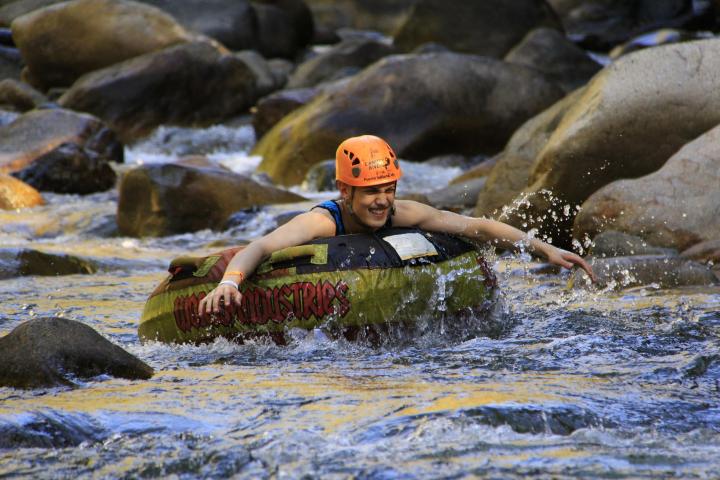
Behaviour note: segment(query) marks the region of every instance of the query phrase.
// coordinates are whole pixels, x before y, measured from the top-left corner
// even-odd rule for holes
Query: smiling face
[[[352,207],[355,218],[353,218],[363,226],[371,229],[376,230],[384,226],[391,212],[395,198],[396,182],[392,182],[368,187],[351,187],[338,181],[338,187],[344,202]]]

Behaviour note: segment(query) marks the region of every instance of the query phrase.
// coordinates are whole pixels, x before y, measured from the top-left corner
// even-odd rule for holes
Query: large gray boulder
[[[129,142],[145,135],[161,124],[189,126],[208,125],[228,118],[244,111],[254,104],[259,94],[255,72],[246,62],[217,44],[201,41],[179,45],[128,60],[83,76],[59,99],[59,103],[65,108],[92,113],[102,119],[114,129],[125,143]]]
[[[561,29],[560,22],[548,4],[543,0],[486,0],[480,1],[454,0],[419,0],[395,34],[395,45],[402,51],[410,51],[427,42],[438,42],[454,51],[501,58],[529,32],[535,28],[543,26]]]
[[[12,278],[20,276],[52,276],[95,273],[97,269],[96,265],[91,261],[70,255],[48,253],[26,248],[0,248],[0,278]]]
[[[603,67],[590,58],[586,52],[572,43],[560,31],[550,28],[538,28],[525,35],[527,36],[505,56],[504,61],[533,68],[544,73],[559,85],[567,92],[571,92],[584,85]]]
[[[333,156],[338,144],[347,137],[364,133],[372,133],[385,138],[403,159],[423,160],[439,154],[456,153],[474,155],[480,153],[494,153],[501,149],[514,130],[526,120],[551,105],[562,96],[562,91],[544,76],[530,69],[483,57],[453,53],[391,56],[376,62],[354,77],[341,89],[323,93],[309,104],[288,115],[259,141],[253,152],[264,157],[260,168],[281,184],[298,184],[311,165]]]
[[[105,374],[128,379],[149,379],[153,374],[153,369],[142,361],[106,339],[90,327],[80,322],[62,318],[41,318],[25,322],[0,339],[0,363],[3,367],[0,371],[0,387],[35,388],[75,385],[71,377],[89,378]]]
[[[169,14],[187,29],[203,34],[218,41],[229,49],[236,50],[251,49],[257,47],[258,23],[256,14],[250,2],[246,0],[141,0],[141,2],[156,7]]]
[[[189,232],[207,228],[221,229],[225,227],[228,217],[236,211],[252,207],[270,204],[298,202],[304,199],[298,195],[273,187],[260,184],[245,176],[231,173],[223,169],[199,168],[185,165],[164,164],[143,166],[127,172],[120,183],[117,219],[118,226],[122,234],[132,236],[158,236]]]
[[[539,154],[524,194],[528,196],[526,204],[507,220],[516,225],[527,224],[556,239],[563,245],[569,245],[576,208],[601,187],[620,179],[636,178],[656,171],[682,146],[720,123],[720,78],[717,73],[720,69],[720,38],[654,48],[637,52],[622,58],[596,75],[573,106],[568,110]]]
[[[66,110],[55,109],[51,110],[32,110],[20,116],[11,123],[0,128],[0,172],[13,173],[36,188],[67,193],[88,193],[105,190],[112,187],[115,181],[115,174],[108,162],[123,162],[123,146],[118,142],[114,133],[95,117]]]
[[[522,201],[521,193],[527,186],[538,155],[549,139],[566,113],[577,101],[583,94],[584,90],[580,89],[568,95],[546,110],[527,121],[515,132],[502,152],[496,156],[495,165],[487,175],[487,179],[478,196],[475,212],[475,216],[491,216],[504,219],[503,207],[511,211],[518,206],[513,204],[514,200]]]
[[[592,237],[603,230],[611,229],[639,236],[656,245],[684,250],[697,243],[717,239],[720,232],[720,125],[688,144],[675,154],[658,171],[638,179],[617,181],[606,186],[595,193],[583,204],[582,210],[575,219],[574,235]]]
[[[368,65],[395,52],[393,47],[378,41],[362,38],[355,38],[342,41],[328,50],[300,64],[290,77],[286,88],[294,89],[311,87],[323,82],[335,80],[356,74]]]
[[[28,68],[26,79],[33,85],[44,91],[50,87],[67,87],[82,75],[137,56],[190,40],[191,35],[169,15],[153,7],[128,0],[72,0],[43,8],[17,18],[12,23],[13,37]]]
[[[0,80],[0,107],[8,108],[15,111],[24,112],[41,106],[48,103],[48,99],[42,94],[27,84],[11,78]]]

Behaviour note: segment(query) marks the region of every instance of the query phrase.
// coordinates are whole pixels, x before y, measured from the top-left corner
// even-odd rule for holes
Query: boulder
[[[59,99],[59,103],[66,108],[92,113],[107,122],[119,135],[124,142],[128,143],[148,133],[161,124],[192,126],[206,125],[223,120],[242,112],[254,104],[258,96],[257,79],[253,70],[241,59],[217,45],[206,42],[191,42],[141,56],[83,76]]]
[[[38,157],[27,167],[12,173],[12,175],[39,190],[60,193],[88,194],[108,190],[114,187],[117,176],[105,157],[76,143],[63,143],[51,151]]]
[[[592,256],[601,258],[610,257],[642,255],[651,255],[678,256],[678,251],[674,249],[659,247],[650,244],[641,237],[612,230],[606,230],[593,238],[590,253]]]
[[[329,159],[317,163],[310,168],[305,177],[302,183],[302,189],[310,191],[316,191],[320,192],[325,191],[336,191],[336,177],[335,159]]]
[[[586,234],[592,237],[598,232],[611,229],[639,236],[656,245],[684,250],[698,243],[717,239],[720,228],[720,125],[689,143],[669,159],[658,171],[638,179],[617,181],[606,186],[595,193],[585,202],[575,221],[574,234],[579,237]]]
[[[262,98],[258,102],[251,110],[252,114],[252,123],[255,133],[257,139],[261,138],[275,125],[291,112],[307,104],[318,95],[320,94],[320,89],[314,88],[305,88],[301,89],[291,89],[278,91]]]
[[[0,81],[0,107],[8,107],[13,110],[23,112],[36,108],[44,104],[48,103],[48,99],[44,95],[25,83],[12,79],[7,78]]]
[[[20,171],[30,167],[38,160],[44,158],[44,166],[38,167],[42,170],[57,161],[66,166],[75,164],[78,169],[68,174],[75,175],[79,172],[99,172],[104,170],[101,164],[123,161],[123,147],[116,139],[114,133],[95,117],[60,109],[52,110],[33,110],[22,115],[11,123],[0,128],[0,172],[8,173]],[[77,182],[87,181],[90,185],[98,180],[90,178],[76,178]],[[85,157],[91,165],[79,165]],[[62,171],[56,171],[60,176],[64,175]],[[69,154],[70,158],[64,159]]]
[[[656,285],[663,288],[671,288],[683,286],[712,286],[720,283],[713,272],[709,267],[693,261],[674,256],[669,257],[664,255],[640,255],[633,256],[602,258],[594,258],[590,257],[586,259],[591,266],[597,278],[596,287],[620,289],[646,285]],[[590,285],[590,281],[586,274],[578,269],[571,277],[569,282],[572,287],[584,287]]]
[[[703,29],[711,29],[714,21],[711,7],[707,2],[687,0],[549,0],[560,16],[566,31],[571,38],[585,48],[597,51],[605,51],[637,35],[664,27],[678,28],[687,27]]]
[[[54,276],[80,274],[94,274],[97,270],[96,265],[90,261],[69,255],[47,253],[32,249],[2,248],[0,252],[0,278],[13,278],[19,276]]]
[[[24,322],[8,334],[0,339],[0,363],[3,367],[0,371],[0,386],[18,388],[37,388],[75,385],[73,378],[90,378],[102,375],[108,375],[129,379],[149,379],[153,374],[153,369],[142,361],[106,339],[90,327],[80,322],[62,318],[41,318]]]
[[[679,148],[720,123],[720,96],[707,94],[720,89],[720,81],[717,73],[720,68],[720,39],[670,45],[644,50],[623,57],[597,74],[585,89],[582,95],[567,112],[538,155],[524,194],[528,201],[506,219],[515,226],[524,223],[540,230],[541,234],[556,238],[561,246],[570,245],[576,208],[602,187],[616,180],[636,178],[658,170]],[[598,231],[594,226],[579,226],[581,231]],[[664,242],[650,241],[661,246],[671,246]]]
[[[583,94],[583,90],[579,89],[562,99],[546,110],[524,123],[513,135],[502,152],[495,157],[495,165],[487,174],[487,179],[478,197],[475,212],[475,216],[492,216],[503,219],[501,210],[505,207],[512,209],[515,200],[522,201],[521,193],[528,184],[537,156],[553,133],[565,114]]]
[[[478,195],[486,180],[485,178],[479,177],[458,182],[454,182],[446,187],[434,190],[426,193],[427,203],[439,209],[455,211],[463,211],[468,208],[475,206]]]
[[[498,154],[489,158],[470,168],[457,177],[456,177],[449,183],[453,184],[462,183],[474,179],[487,177],[496,165],[501,156],[502,155]]]
[[[622,56],[641,49],[682,42],[712,38],[713,34],[710,32],[699,32],[685,31],[674,29],[662,29],[641,35],[613,48],[609,53],[609,57],[614,60]]]
[[[543,26],[561,30],[560,22],[545,0],[485,0],[481,2],[469,2],[465,0],[418,0],[404,22],[394,34],[395,44],[401,51],[410,51],[422,44],[432,42],[440,43],[454,51],[501,58],[529,32],[535,28]]]
[[[250,2],[246,0],[139,0],[143,3],[151,5],[169,14],[185,28],[202,34],[218,41],[227,48],[234,50],[240,50],[257,48],[258,23],[256,14]]]
[[[600,70],[602,66],[590,58],[587,53],[572,43],[559,31],[551,28],[538,28],[527,34],[524,39],[507,54],[504,59],[507,62],[533,68],[545,74],[559,85],[564,91],[569,93],[586,84],[590,78]]]
[[[12,210],[24,208],[29,208],[41,205],[45,203],[41,195],[37,190],[23,182],[7,174],[0,173],[0,210]]]
[[[145,165],[127,172],[121,180],[118,205],[118,225],[122,234],[132,236],[157,236],[189,232],[210,228],[220,229],[224,227],[229,216],[236,211],[254,206],[278,203],[289,203],[305,200],[296,194],[258,183],[246,176],[230,173],[223,169],[197,168],[174,164]]]
[[[312,13],[303,0],[252,0],[258,22],[258,45],[256,49],[266,58],[277,57],[292,59],[307,45],[311,42],[314,36],[314,29]]]
[[[495,153],[503,146],[514,130],[526,120],[548,107],[563,95],[561,90],[542,75],[530,69],[484,57],[451,53],[392,56],[380,60],[350,79],[344,88],[324,92],[310,103],[288,115],[259,141],[253,152],[264,157],[259,169],[268,173],[275,181],[286,185],[300,182],[311,165],[324,159],[333,157],[338,144],[347,137],[364,133],[372,133],[385,138],[402,158],[421,160],[440,154],[455,153],[474,155],[480,153]]]
[[[245,64],[251,71],[255,79],[255,88],[254,97],[261,97],[281,88],[285,85],[288,77],[283,75],[282,72],[277,69],[272,68],[270,63],[264,57],[254,50],[245,50],[240,52],[236,52],[234,56]]]
[[[73,0],[46,7],[15,19],[12,24],[13,37],[29,70],[28,78],[32,84],[43,91],[55,86],[69,86],[82,75],[140,55],[190,40],[190,35],[169,15],[154,7],[127,0]]]
[[[326,51],[300,64],[290,77],[286,88],[295,89],[315,86],[322,82],[335,80],[356,74],[368,65],[380,59],[393,53],[393,47],[377,41],[360,38],[356,39],[345,40]]]

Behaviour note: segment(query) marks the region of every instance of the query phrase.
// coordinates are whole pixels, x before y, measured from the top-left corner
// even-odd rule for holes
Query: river
[[[242,478],[518,478],[532,475],[541,478],[719,478],[720,459],[720,288],[661,289],[654,285],[619,291],[567,290],[567,276],[536,273],[534,263],[522,256],[492,257],[502,290],[494,320],[507,328],[501,338],[459,338],[450,331],[390,338],[380,347],[330,338],[321,331],[291,333],[294,340],[285,348],[261,341],[240,346],[223,340],[200,346],[138,343],[137,324],[147,296],[162,279],[170,259],[183,253],[201,254],[253,238],[273,227],[276,214],[299,205],[268,208],[254,214],[247,224],[221,232],[206,231],[155,239],[131,239],[114,234],[116,191],[84,196],[47,194],[48,205],[31,210],[0,212],[0,245],[71,254],[94,260],[100,267],[96,274],[53,277],[23,277],[0,280],[0,336],[32,317],[59,316],[82,321],[151,365],[157,372],[149,381],[134,381],[106,378],[78,381],[80,387],[23,391],[0,387],[0,477],[59,478],[237,477]],[[126,149],[127,169],[138,163],[171,160],[182,154],[211,153],[211,158],[243,173],[253,170],[259,160],[246,155],[254,140],[247,126],[199,130],[163,129],[145,143]],[[425,189],[423,182],[445,182],[458,172],[414,165],[406,182],[409,189]],[[304,208],[328,194],[299,191],[312,199]]]

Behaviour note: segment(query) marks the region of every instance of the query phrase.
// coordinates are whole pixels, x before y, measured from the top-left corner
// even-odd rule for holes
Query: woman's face
[[[364,225],[373,229],[379,229],[385,225],[390,214],[395,198],[396,182],[389,183],[368,187],[355,187],[352,197],[352,208],[358,220]]]

